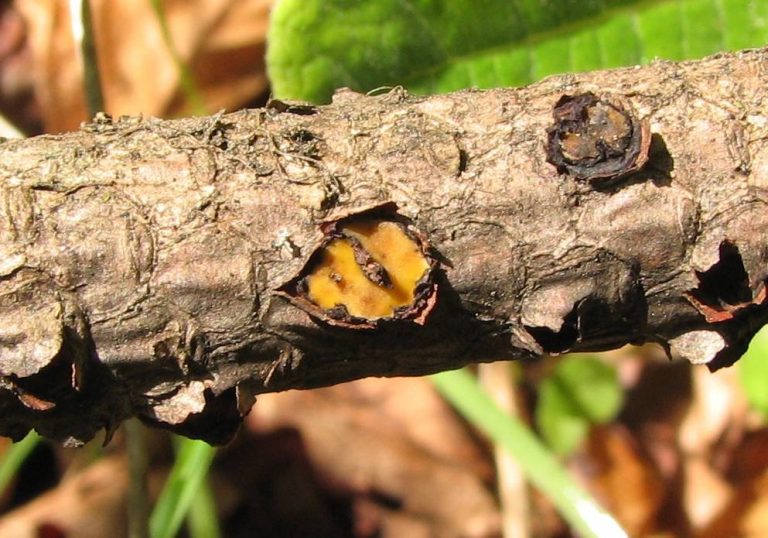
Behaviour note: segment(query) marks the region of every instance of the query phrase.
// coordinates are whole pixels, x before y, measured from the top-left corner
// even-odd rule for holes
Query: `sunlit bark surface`
[[[764,304],[768,262],[768,50],[757,50],[685,63],[656,63],[648,67],[554,77],[527,88],[413,98],[400,90],[369,97],[342,90],[328,107],[275,103],[264,109],[171,121],[99,117],[76,133],[0,143],[0,434],[18,438],[32,428],[61,441],[79,443],[133,415],[214,443],[229,439],[257,393],[327,385],[367,376],[421,375],[477,362],[654,342],[689,360],[716,368],[735,361],[768,314]],[[360,224],[370,216],[399,223],[433,259],[409,311],[390,308],[372,320],[354,319],[342,305],[329,309],[302,295],[301,274],[309,274],[341,222]],[[617,177],[593,178],[547,162],[554,108],[562,97],[589,93],[625,108],[648,130],[647,158]],[[375,285],[385,287],[399,269],[375,257],[360,266]],[[567,151],[589,156],[600,152],[571,137]],[[337,284],[346,276],[328,273]],[[629,122],[614,132],[630,132]]]

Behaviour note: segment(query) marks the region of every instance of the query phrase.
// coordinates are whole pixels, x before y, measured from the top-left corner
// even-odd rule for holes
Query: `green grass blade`
[[[17,474],[19,469],[34,448],[41,442],[42,438],[34,432],[30,432],[25,438],[18,442],[12,444],[0,460],[0,492],[5,491],[11,481]]]
[[[583,537],[604,538],[623,537],[627,536],[616,520],[570,477],[551,452],[542,444],[525,424],[503,412],[483,390],[469,373],[463,370],[441,372],[431,377],[435,386],[448,401],[468,420],[487,435],[494,443],[507,449],[516,459],[528,479],[548,497],[571,527]]]
[[[150,518],[150,538],[173,538],[177,533],[195,498],[205,480],[216,450],[205,442],[187,439],[180,439],[175,462]]]
[[[218,518],[218,514],[212,489],[209,480],[205,480],[201,486],[200,490],[195,497],[187,518],[189,534],[191,538],[221,538],[221,533]]]
[[[92,116],[99,112],[104,110],[104,101],[92,23],[89,0],[70,0],[69,4],[73,38],[78,48],[83,62],[84,90],[88,112]]]
[[[179,73],[181,89],[188,102],[190,107],[195,114],[204,114],[207,112],[205,107],[203,98],[191,70],[187,64],[182,58],[177,49],[173,40],[167,21],[163,5],[161,0],[149,0],[153,11],[159,25],[164,43],[170,54]]]

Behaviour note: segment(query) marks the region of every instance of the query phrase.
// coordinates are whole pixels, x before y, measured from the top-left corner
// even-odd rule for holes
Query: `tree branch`
[[[733,363],[768,316],[764,303],[768,261],[768,114],[768,49],[684,63],[657,62],[648,67],[554,77],[527,88],[412,98],[400,89],[372,98],[342,90],[331,105],[319,107],[273,102],[265,109],[170,121],[99,117],[76,133],[0,143],[0,433],[18,438],[32,427],[44,435],[74,443],[89,439],[102,426],[110,433],[124,418],[135,415],[192,436],[220,443],[232,434],[257,393],[322,386],[368,376],[420,375],[478,362],[655,342],[684,357],[716,368]],[[390,298],[403,263],[383,260],[396,248],[386,243],[379,252],[361,229],[383,223],[426,268],[419,281],[406,286],[409,296],[383,314],[370,314],[338,299],[333,309],[322,306],[309,278],[321,271],[340,290],[352,281],[342,272],[362,270],[363,284]],[[353,250],[355,263],[333,270],[327,249]]]

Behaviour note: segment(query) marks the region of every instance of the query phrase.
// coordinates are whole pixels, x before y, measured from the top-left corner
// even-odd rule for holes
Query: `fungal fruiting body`
[[[639,170],[647,161],[650,139],[648,122],[639,120],[629,104],[614,99],[600,98],[590,92],[574,95],[564,95],[557,102],[553,110],[554,123],[547,129],[548,142],[547,161],[557,167],[558,171],[580,179],[592,180],[617,178]]]
[[[412,320],[421,323],[434,302],[433,268],[436,264],[429,254],[423,241],[403,221],[378,218],[361,218],[339,223],[332,227],[321,245],[313,254],[298,278],[284,288],[295,302],[317,317],[336,325],[372,327],[382,320]]]

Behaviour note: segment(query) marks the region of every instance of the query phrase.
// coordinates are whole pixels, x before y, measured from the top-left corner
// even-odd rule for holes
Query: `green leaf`
[[[479,88],[526,85],[550,74],[645,63],[657,57],[674,60],[699,57],[720,51],[763,45],[768,39],[768,2],[757,0],[547,0],[280,0],[274,8],[269,34],[268,67],[274,94],[280,98],[327,102],[335,88],[347,86],[362,92],[384,86],[403,85],[415,92],[438,93],[474,86]]]
[[[610,421],[620,409],[623,397],[615,369],[594,356],[572,355],[563,359],[557,366],[551,375],[539,385],[539,400],[536,410],[536,422],[543,437],[556,453],[567,454],[577,448],[587,434],[590,425]]]
[[[763,327],[753,338],[746,353],[742,357],[737,365],[739,369],[743,386],[749,403],[754,409],[761,413],[764,417],[768,418],[768,327]]]
[[[565,394],[553,383],[545,382],[539,389],[539,403],[535,411],[535,418],[540,434],[548,445],[558,454],[565,455],[573,452],[582,442],[588,433],[589,425],[589,420],[580,414],[572,412],[572,405]]]

